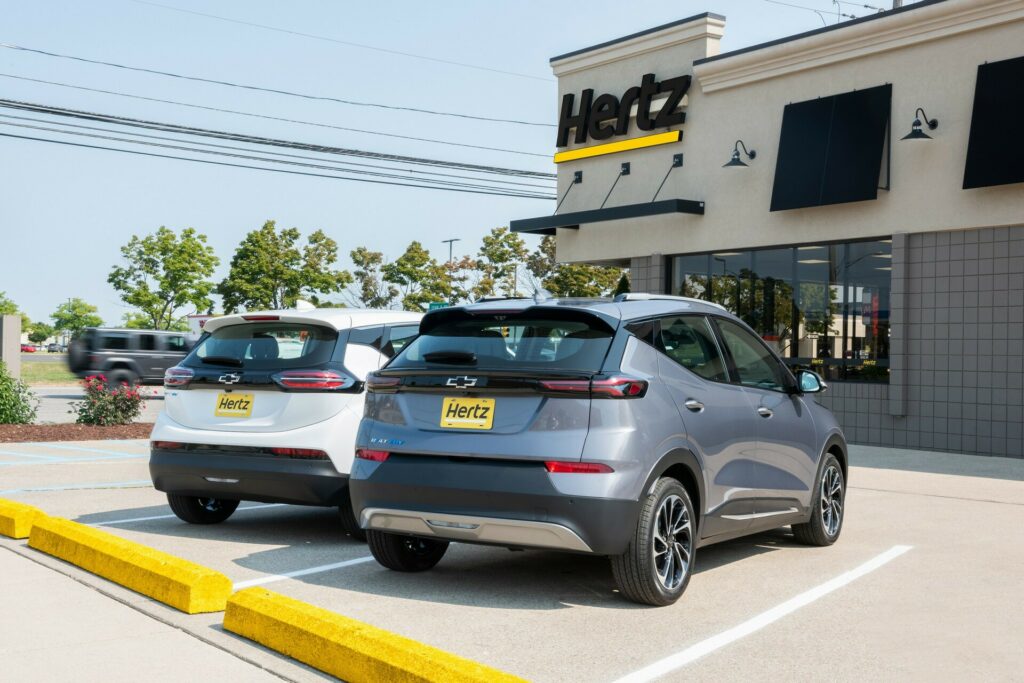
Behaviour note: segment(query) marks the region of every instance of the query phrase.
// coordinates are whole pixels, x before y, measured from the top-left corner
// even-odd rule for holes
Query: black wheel
[[[433,568],[443,557],[449,545],[447,541],[421,539],[409,536],[386,533],[374,530],[367,530],[366,535],[368,544],[372,554],[379,564],[389,569],[404,572],[418,572]]]
[[[352,506],[349,489],[346,487],[338,507],[338,513],[342,528],[346,534],[359,541],[366,541],[366,532],[360,527]]]
[[[174,514],[182,520],[191,524],[214,524],[222,522],[229,518],[239,505],[239,501],[213,498],[205,498],[172,494],[167,494],[168,502]]]
[[[837,458],[829,452],[823,459],[815,488],[816,494],[810,520],[806,523],[791,525],[796,540],[807,545],[826,546],[833,544],[838,538],[841,532],[845,507],[845,482],[842,468]]]
[[[636,531],[625,553],[611,558],[613,574],[617,585],[623,596],[632,601],[655,606],[665,606],[675,603],[685,590],[691,577],[696,548],[697,520],[691,500],[685,488],[674,478],[662,478],[656,485],[653,491],[643,502]]]
[[[115,369],[106,374],[107,380],[107,386],[111,389],[117,389],[126,384],[130,387],[136,387],[140,377],[130,370],[124,369]]]

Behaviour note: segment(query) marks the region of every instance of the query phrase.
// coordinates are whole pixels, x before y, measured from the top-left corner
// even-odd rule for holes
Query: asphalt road
[[[58,363],[67,364],[67,355],[62,353],[51,353],[44,351],[38,351],[34,353],[22,353],[21,358],[22,362],[37,362]]]
[[[0,451],[0,497],[32,503],[51,513],[93,525],[225,572],[238,586],[261,585],[536,681],[787,679],[885,680],[1016,679],[1023,670],[1024,588],[1019,569],[1024,566],[1024,460],[854,448],[845,527],[836,546],[815,549],[796,544],[787,529],[700,549],[688,592],[678,604],[665,608],[639,607],[617,596],[606,559],[535,551],[522,552],[455,544],[434,571],[412,575],[389,572],[372,561],[365,545],[345,538],[331,510],[246,503],[228,522],[214,526],[189,526],[174,518],[161,495],[149,486],[144,442],[96,442],[59,445],[4,444]],[[219,630],[217,617],[182,617],[157,604],[178,627],[211,634]],[[315,680],[319,674],[274,658],[276,673],[293,680]],[[224,636],[227,649],[267,654],[251,643]],[[38,664],[44,674],[62,658],[59,648]],[[12,620],[11,597],[0,591],[0,614]],[[61,563],[52,563],[64,572],[82,573]]]

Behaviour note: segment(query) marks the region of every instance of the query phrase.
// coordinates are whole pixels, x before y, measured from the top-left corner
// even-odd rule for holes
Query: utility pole
[[[449,257],[448,262],[451,266],[453,259],[453,242],[462,240],[459,238],[450,238],[452,239],[442,240],[442,243],[447,243],[449,246]]]

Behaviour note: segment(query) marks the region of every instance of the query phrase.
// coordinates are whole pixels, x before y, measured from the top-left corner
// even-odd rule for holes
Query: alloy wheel
[[[820,496],[821,496],[820,505],[823,527],[829,536],[835,536],[838,532],[842,520],[843,504],[843,484],[842,475],[838,467],[834,465],[829,465],[822,476]]]
[[[200,506],[207,512],[218,512],[222,508],[222,504],[220,500],[215,498],[200,498],[199,501]]]
[[[663,500],[657,511],[652,546],[655,568],[660,583],[666,589],[672,591],[680,586],[688,574],[692,549],[691,519],[687,508],[681,497],[671,494]]]

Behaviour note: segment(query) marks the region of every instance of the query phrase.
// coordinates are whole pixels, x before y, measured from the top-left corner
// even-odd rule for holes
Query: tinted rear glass
[[[445,369],[461,367],[502,370],[599,371],[614,336],[610,331],[593,327],[584,321],[520,318],[516,317],[497,322],[491,318],[483,320],[456,320],[435,326],[409,343],[389,365],[388,369],[419,368]]]
[[[251,369],[306,368],[330,361],[337,339],[336,331],[320,326],[297,323],[252,323],[226,326],[217,329],[200,341],[187,359],[186,364],[196,366],[221,365],[238,367],[229,361],[213,362],[223,358],[239,361],[242,367]],[[212,361],[204,363],[203,358]]]

